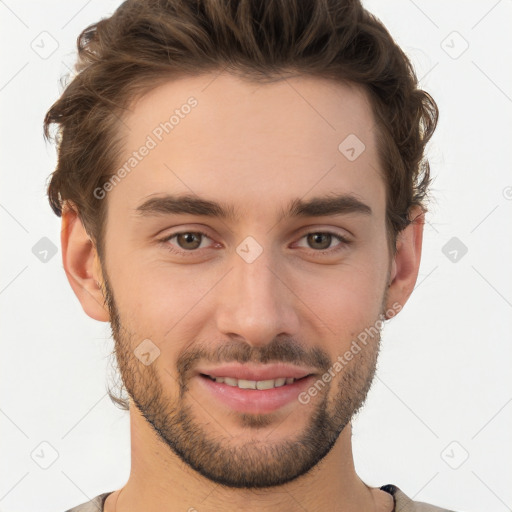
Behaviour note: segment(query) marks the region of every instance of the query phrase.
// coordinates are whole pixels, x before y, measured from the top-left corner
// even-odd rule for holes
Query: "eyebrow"
[[[149,198],[135,209],[136,214],[141,217],[145,217],[165,215],[183,215],[188,214],[218,218],[228,221],[236,221],[239,217],[233,205],[226,204],[200,198],[196,196],[187,194],[188,195],[166,195]],[[289,204],[287,209],[282,209],[278,221],[288,218],[299,217],[316,217],[340,215],[354,213],[366,215],[372,215],[371,207],[350,194],[323,196],[315,197],[305,201],[299,198],[292,200]]]

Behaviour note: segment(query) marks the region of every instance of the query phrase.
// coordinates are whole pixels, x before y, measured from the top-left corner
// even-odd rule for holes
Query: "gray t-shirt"
[[[395,503],[394,512],[454,512],[447,509],[441,508],[421,502],[417,502],[412,500],[407,496],[397,487],[391,484],[387,484],[379,488],[392,495]],[[113,491],[105,493],[99,495],[90,501],[77,506],[65,512],[103,512],[104,508],[103,506],[106,499]]]

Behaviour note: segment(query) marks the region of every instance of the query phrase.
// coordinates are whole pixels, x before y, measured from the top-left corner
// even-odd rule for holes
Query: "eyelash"
[[[194,234],[203,236],[210,239],[209,235],[203,231],[197,230],[191,231],[180,231],[167,236],[163,239],[159,240],[169,252],[175,255],[186,257],[192,256],[199,251],[198,249],[186,251],[187,250],[178,250],[172,247],[168,242],[177,236],[183,234]],[[311,234],[325,234],[330,235],[342,243],[331,249],[321,250],[316,250],[310,249],[317,255],[334,254],[351,244],[351,242],[340,234],[330,231],[312,231],[304,234],[299,238],[301,239]]]

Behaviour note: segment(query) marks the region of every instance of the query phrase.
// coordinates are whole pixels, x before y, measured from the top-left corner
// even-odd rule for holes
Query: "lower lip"
[[[214,397],[231,409],[244,413],[263,414],[275,411],[289,403],[295,401],[298,403],[298,395],[305,389],[310,386],[314,376],[312,375],[282,386],[266,390],[243,389],[214,381],[210,378],[199,375],[196,378]]]

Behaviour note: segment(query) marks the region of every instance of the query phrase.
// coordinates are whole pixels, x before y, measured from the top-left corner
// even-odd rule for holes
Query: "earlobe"
[[[387,303],[387,309],[391,308],[393,304],[398,303],[402,308],[409,298],[414,288],[417,279],[421,258],[424,221],[424,210],[419,207],[414,207],[410,212],[411,223],[402,231],[398,234],[397,241],[397,247],[395,255],[391,265],[390,280],[388,288]]]
[[[108,310],[103,297],[102,290],[97,284],[103,282],[95,246],[87,233],[75,208],[67,204],[62,213],[62,226],[61,237],[63,265],[69,282],[82,307],[87,315],[96,320],[105,322],[110,320]]]

